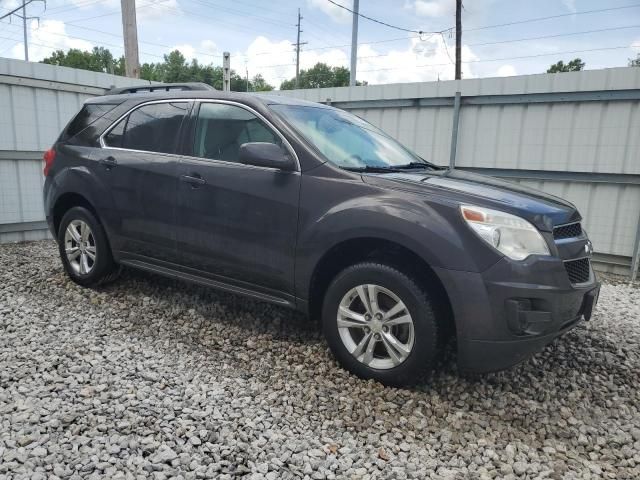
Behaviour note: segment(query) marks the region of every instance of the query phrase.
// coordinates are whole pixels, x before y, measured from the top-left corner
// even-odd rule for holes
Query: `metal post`
[[[454,170],[455,166],[457,148],[457,144],[458,130],[460,110],[461,96],[461,92],[457,91],[455,94],[454,103],[452,131],[451,143],[450,156],[450,163],[449,168]]]
[[[462,10],[462,0],[456,0],[456,47],[455,70],[455,79],[457,80],[461,79],[461,48],[462,26],[461,16]]]
[[[125,57],[125,71],[127,77],[135,78],[139,78],[140,73],[137,32],[137,26],[135,0],[121,0],[121,9],[123,28],[124,47]]]
[[[635,237],[635,244],[632,256],[630,276],[631,280],[634,281],[637,279],[639,267],[640,267],[640,214],[638,220],[638,224]]]
[[[27,24],[26,5],[25,0],[23,0],[22,3],[22,15],[23,25],[24,47],[24,55],[25,61],[29,61],[28,48],[28,41]]]
[[[357,54],[358,30],[359,4],[359,0],[353,0],[353,9],[352,32],[351,57],[350,68],[350,77],[349,86],[355,86],[356,84]]]
[[[230,52],[224,52],[223,55],[223,91],[230,91]]]

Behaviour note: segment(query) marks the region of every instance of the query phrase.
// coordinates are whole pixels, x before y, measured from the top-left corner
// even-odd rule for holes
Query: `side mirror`
[[[262,142],[249,142],[241,145],[239,151],[239,162],[243,164],[265,167],[274,168],[287,171],[294,170],[295,166],[295,160],[280,146],[272,143]]]

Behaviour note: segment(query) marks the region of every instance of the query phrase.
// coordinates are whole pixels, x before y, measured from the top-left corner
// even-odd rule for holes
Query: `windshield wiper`
[[[440,169],[438,167],[432,164],[425,162],[408,162],[410,163],[399,165],[394,165],[393,168],[398,169],[416,169],[418,168],[434,170]]]
[[[355,172],[378,173],[387,173],[400,172],[399,168],[387,166],[372,166],[368,165],[364,167],[341,167],[342,169]]]

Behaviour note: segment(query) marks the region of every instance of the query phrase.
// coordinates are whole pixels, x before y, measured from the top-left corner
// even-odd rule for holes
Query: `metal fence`
[[[585,227],[594,243],[598,268],[619,273],[629,273],[632,265],[637,271],[640,236],[640,68],[617,68],[593,71],[437,82],[284,91],[280,94],[332,105],[352,112],[378,126],[425,158],[440,165],[449,165],[452,142],[455,92],[461,91],[461,103],[457,139],[456,167],[512,180],[566,198],[575,203],[583,215]]]
[[[48,237],[42,203],[42,159],[43,151],[50,147],[66,124],[87,98],[102,94],[113,86],[121,87],[141,84],[139,80],[63,67],[0,58],[0,243],[14,241],[42,239]]]
[[[633,258],[637,269],[640,237],[640,68],[619,68],[595,71],[453,81],[287,91],[281,94],[327,103],[352,111],[380,127],[427,159],[442,165],[448,164],[451,147],[455,91],[460,91],[462,96],[457,144],[457,167],[505,178],[567,198],[576,204],[584,216],[584,224],[595,244],[599,268],[620,273],[629,273]],[[103,93],[108,87],[140,84],[139,80],[15,60],[0,59],[0,242],[39,239],[47,237],[42,206],[42,155],[86,98]]]

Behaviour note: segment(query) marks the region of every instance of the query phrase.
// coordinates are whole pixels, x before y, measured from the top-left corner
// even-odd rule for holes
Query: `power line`
[[[542,17],[539,17],[499,24],[477,27],[465,30],[467,32],[488,29],[534,22],[576,15],[579,15],[595,13],[640,7],[640,4],[632,4],[632,5],[613,7],[584,11],[574,12]]]
[[[351,13],[368,20],[385,26],[394,29],[407,32],[415,33],[420,35],[426,33],[441,33],[439,32],[426,32],[421,30],[417,30],[409,29],[390,24],[374,18],[368,16],[358,12],[355,12],[351,9],[338,3],[333,0],[326,0],[330,3]],[[446,29],[441,31],[443,32],[449,29]]]
[[[462,61],[461,63],[467,64],[476,63],[494,62],[498,61],[513,60],[551,56],[556,56],[568,54],[583,53],[599,51],[607,51],[632,48],[640,48],[640,44],[636,45],[630,45],[610,47],[606,47],[591,49],[564,51],[550,53],[507,57],[474,60]],[[438,66],[445,66],[449,63],[443,63],[439,64],[430,64],[416,65],[416,68],[420,68]],[[365,70],[361,70],[361,72],[366,72],[390,70],[396,70],[396,67],[391,67],[389,68],[381,68]]]
[[[556,38],[560,37],[594,33],[611,31],[635,28],[640,28],[640,24],[638,25],[622,26],[600,29],[577,32],[573,32],[560,34],[547,35],[535,37],[529,37],[514,39],[491,42],[487,42],[471,44],[467,44],[468,47],[486,46],[490,45],[523,42],[521,41],[537,40],[549,38]],[[357,57],[360,59],[369,58],[384,57],[394,55],[396,53],[386,53],[382,54],[363,56]]]

